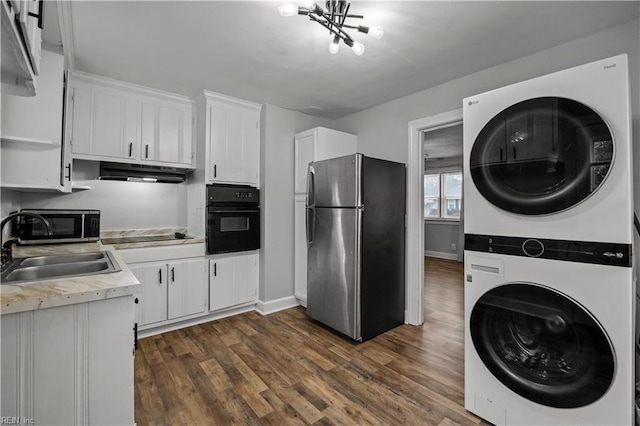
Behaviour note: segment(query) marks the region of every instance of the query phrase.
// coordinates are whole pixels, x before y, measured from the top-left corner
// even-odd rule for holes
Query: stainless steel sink
[[[86,262],[105,259],[106,255],[105,252],[98,252],[96,253],[77,254],[59,255],[43,256],[26,258],[22,259],[19,264],[21,268],[29,266],[52,265],[71,263]]]
[[[8,268],[1,275],[2,284],[12,284],[25,281],[35,281],[97,274],[112,273],[122,270],[110,251],[101,251],[101,252],[80,254],[59,255],[34,257],[14,260]]]

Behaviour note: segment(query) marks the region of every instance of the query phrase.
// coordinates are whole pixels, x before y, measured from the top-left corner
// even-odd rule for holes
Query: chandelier
[[[339,51],[339,44],[341,40],[357,55],[362,55],[365,49],[363,44],[355,41],[344,29],[353,29],[379,39],[383,36],[384,32],[380,26],[347,25],[345,22],[347,18],[362,19],[364,15],[359,15],[349,14],[350,2],[343,0],[329,0],[325,2],[325,10],[312,0],[299,1],[300,7],[290,3],[282,4],[278,9],[281,16],[307,15],[309,19],[318,23],[327,29],[333,38],[329,46],[330,53],[335,54]]]

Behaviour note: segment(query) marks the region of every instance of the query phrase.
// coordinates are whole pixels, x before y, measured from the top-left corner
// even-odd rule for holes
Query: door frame
[[[462,108],[408,122],[407,200],[406,255],[406,303],[405,322],[412,325],[421,325],[424,321],[423,299],[424,275],[424,229],[423,178],[424,172],[422,134],[424,131],[435,130],[461,124],[463,119]]]

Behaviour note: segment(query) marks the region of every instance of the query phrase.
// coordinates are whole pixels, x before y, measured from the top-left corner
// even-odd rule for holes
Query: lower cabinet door
[[[134,425],[134,368],[133,295],[120,297],[4,315],[1,322],[2,342],[0,349],[1,357],[1,390],[2,424],[82,425]]]
[[[166,263],[148,263],[136,265],[130,265],[130,269],[142,285],[142,292],[139,298],[139,325],[144,325],[167,320],[167,290],[168,276]]]
[[[197,313],[204,312],[206,308],[206,285],[207,281],[206,268],[206,260],[202,258],[169,263],[167,272],[168,278],[168,319],[172,319]]]
[[[244,254],[220,257],[210,260],[210,300],[209,302],[210,310],[213,311],[255,301],[257,297],[258,273],[258,253]]]

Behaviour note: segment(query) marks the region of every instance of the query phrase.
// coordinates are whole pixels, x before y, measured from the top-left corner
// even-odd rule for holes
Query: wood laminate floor
[[[460,262],[425,258],[425,323],[419,327],[404,325],[364,343],[354,343],[307,318],[301,306],[263,317],[253,312],[142,339],[135,360],[135,417],[138,425],[307,425],[348,425],[371,424],[398,425],[467,425],[486,424],[463,408],[463,268]]]

